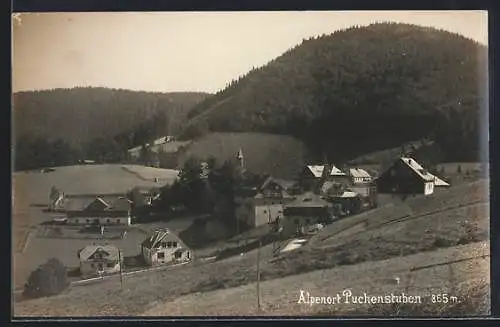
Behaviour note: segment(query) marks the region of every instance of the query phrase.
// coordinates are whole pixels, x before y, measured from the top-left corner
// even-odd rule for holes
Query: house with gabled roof
[[[131,209],[132,201],[128,199],[125,195],[74,195],[72,196],[68,196],[64,199],[63,210],[67,217],[67,223],[72,224],[91,225],[89,224],[100,225],[131,225]]]
[[[433,174],[434,178],[434,186],[437,187],[450,187],[450,184],[444,180],[434,175]]]
[[[309,191],[313,190],[317,190],[321,189],[324,182],[329,181],[333,181],[337,183],[345,184],[349,183],[349,176],[339,168],[332,164],[325,164],[321,165],[306,165],[302,171],[299,177],[302,188]]]
[[[378,193],[401,194],[421,194],[428,195],[433,194],[436,177],[419,164],[416,160],[410,157],[402,157],[397,160],[385,171],[378,177],[376,181]]]
[[[88,277],[119,272],[123,261],[120,251],[115,245],[100,245],[92,244],[80,249],[77,253],[80,263],[80,270],[82,277]]]
[[[179,237],[167,229],[153,231],[154,232],[141,243],[141,253],[145,261],[148,265],[155,266],[165,264],[190,261],[193,259],[191,251],[182,241]]]
[[[347,173],[351,178],[352,183],[355,184],[362,184],[369,183],[373,180],[372,179],[371,175],[364,169],[360,168],[349,168],[348,170],[347,168]]]
[[[284,206],[284,217],[279,222],[281,228],[282,226],[282,234],[285,235],[290,236],[294,234],[304,232],[304,228],[313,224],[324,223],[331,217],[333,213],[332,206],[318,195],[311,192],[305,192]]]
[[[294,199],[288,192],[288,188],[294,183],[283,180],[279,180],[269,176],[264,176],[261,178],[256,178],[240,189],[236,191],[234,202],[236,207],[235,210],[236,219],[250,227],[255,227],[271,223],[283,217],[283,206]]]

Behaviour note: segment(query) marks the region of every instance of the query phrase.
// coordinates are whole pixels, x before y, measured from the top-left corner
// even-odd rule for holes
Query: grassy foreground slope
[[[261,284],[261,311],[257,313],[256,283],[238,287],[204,293],[197,293],[180,297],[170,302],[153,305],[142,315],[149,316],[208,315],[313,315],[317,314],[326,315],[376,315],[380,316],[433,315],[439,316],[448,315],[460,316],[477,315],[488,315],[490,311],[489,245],[487,241],[471,244],[374,262],[370,262],[327,269],[266,281]],[[389,304],[367,304],[355,305],[345,302],[335,305],[298,303],[301,291],[310,292],[311,296],[334,296],[348,289],[355,295],[382,296],[393,294],[399,295],[403,292],[408,295],[421,297],[423,303],[416,305],[409,304],[396,306]],[[461,303],[436,304],[432,302],[431,294],[446,294],[457,297]],[[395,277],[400,277],[399,285],[393,282]]]
[[[428,251],[489,240],[489,221],[487,181],[484,180],[456,187],[427,198],[414,198],[402,203],[394,203],[365,214],[344,219],[332,224],[306,246],[277,258],[272,256],[272,244],[261,249],[261,280],[281,279],[286,276],[366,262],[371,266],[377,261],[424,252],[417,260],[409,259],[415,267],[426,266],[432,255]],[[138,315],[159,304],[174,301],[181,296],[193,293],[201,293],[248,284],[256,281],[256,250],[243,255],[212,263],[197,262],[168,270],[140,274],[124,278],[124,289],[120,288],[119,278],[111,279],[98,284],[71,288],[66,293],[55,297],[15,303],[15,313],[21,315],[79,315],[83,316],[104,315]],[[370,278],[387,278],[387,272],[381,269],[370,272]],[[423,281],[418,287],[428,288],[434,285]],[[407,259],[395,260],[395,266]],[[336,279],[325,278],[328,282],[333,283]],[[349,283],[340,283],[344,287],[350,287]],[[296,282],[295,287],[302,286]]]

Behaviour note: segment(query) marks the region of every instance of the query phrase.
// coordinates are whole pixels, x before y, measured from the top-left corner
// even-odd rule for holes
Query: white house
[[[391,166],[378,177],[376,182],[378,191],[380,193],[405,194],[420,194],[429,195],[434,193],[435,179],[437,177],[431,174],[418,163],[415,159],[408,157],[401,157]]]
[[[267,177],[262,184],[254,187],[250,187],[236,196],[235,201],[236,206],[235,211],[236,218],[240,221],[251,227],[256,227],[276,221],[275,220],[283,218],[283,212],[285,204],[292,201],[293,197],[286,192],[286,182]]]
[[[348,169],[348,171],[349,176],[351,176],[353,184],[358,184],[369,183],[373,180],[372,179],[371,175],[365,170],[360,168],[352,168]]]
[[[123,259],[121,256],[117,247],[112,245],[88,245],[78,251],[78,257],[80,261],[80,270],[82,277],[88,277],[103,274],[108,274],[115,273],[120,271],[120,258],[123,264]]]
[[[149,237],[141,243],[141,253],[144,259],[147,264],[153,266],[177,262],[183,262],[190,261],[193,259],[191,251],[177,236],[168,230],[157,230]]]
[[[73,196],[65,198],[64,203],[64,211],[66,214],[68,224],[76,224],[87,225],[91,224],[108,225],[123,225],[127,226],[131,224],[131,201],[124,196],[112,195],[114,196],[96,195],[98,196],[87,195],[83,196]]]
[[[139,158],[142,150],[142,146],[137,146],[127,150],[128,155],[129,159],[135,159]]]

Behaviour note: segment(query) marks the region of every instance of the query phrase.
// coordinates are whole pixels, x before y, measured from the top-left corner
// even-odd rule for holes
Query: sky
[[[438,28],[463,35],[486,45],[488,41],[487,11],[444,11],[390,12],[370,11],[342,12],[336,11],[324,12],[298,11],[294,12],[216,12],[58,13],[32,13],[14,14],[13,20],[12,70],[13,92],[82,86],[94,86],[160,92],[200,91],[213,93],[224,88],[228,82],[244,74],[253,68],[262,66],[298,44],[305,38],[329,33],[355,25],[362,26],[372,23],[386,21],[407,23]]]

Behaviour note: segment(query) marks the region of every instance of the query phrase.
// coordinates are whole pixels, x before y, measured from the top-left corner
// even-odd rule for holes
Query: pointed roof
[[[412,170],[420,177],[424,180],[427,181],[433,181],[435,180],[435,176],[431,174],[420,165],[415,159],[408,157],[401,157],[400,160]]]
[[[285,204],[285,208],[293,207],[297,208],[298,207],[325,207],[329,206],[329,203],[317,195],[311,192],[307,192],[297,197],[297,199],[290,203],[286,205]]]
[[[164,241],[168,238],[170,242],[171,241],[173,240],[178,242],[180,247],[185,248],[187,248],[180,238],[169,230],[167,229],[162,229],[154,231],[147,239],[146,239],[141,243],[142,247],[147,247],[145,248],[151,249],[155,248],[159,245],[158,244]]]
[[[330,176],[345,176],[346,174],[340,170],[340,169],[333,165],[331,165]]]
[[[81,261],[85,261],[91,258],[96,252],[100,252],[101,251],[106,253],[108,259],[113,260],[118,259],[119,255],[119,250],[116,246],[112,245],[88,245],[78,251],[78,256],[80,260]]]
[[[100,197],[96,197],[95,199],[86,206],[85,210],[92,211],[102,211],[107,210],[111,208],[111,204],[106,201]]]
[[[321,178],[323,175],[326,166],[329,171],[329,176],[343,176],[347,175],[334,165],[330,164],[331,165],[308,165],[306,166],[308,170],[312,173],[315,178]]]
[[[446,187],[450,186],[450,184],[442,179],[434,175],[429,173],[431,175],[434,177],[434,182],[435,186],[441,186]]]
[[[360,168],[351,168],[350,167],[349,172],[352,177],[359,178],[369,178],[371,177],[369,173],[365,170]]]
[[[323,175],[324,167],[323,165],[307,165],[307,169],[312,173],[314,177],[319,178]]]
[[[83,211],[87,210],[100,211],[128,211],[131,203],[130,200],[123,196],[80,196],[68,196],[63,199],[63,204],[64,210],[69,211]]]
[[[160,145],[167,142],[167,138],[168,137],[164,136],[159,138],[155,140],[154,140],[153,144],[156,145]]]

